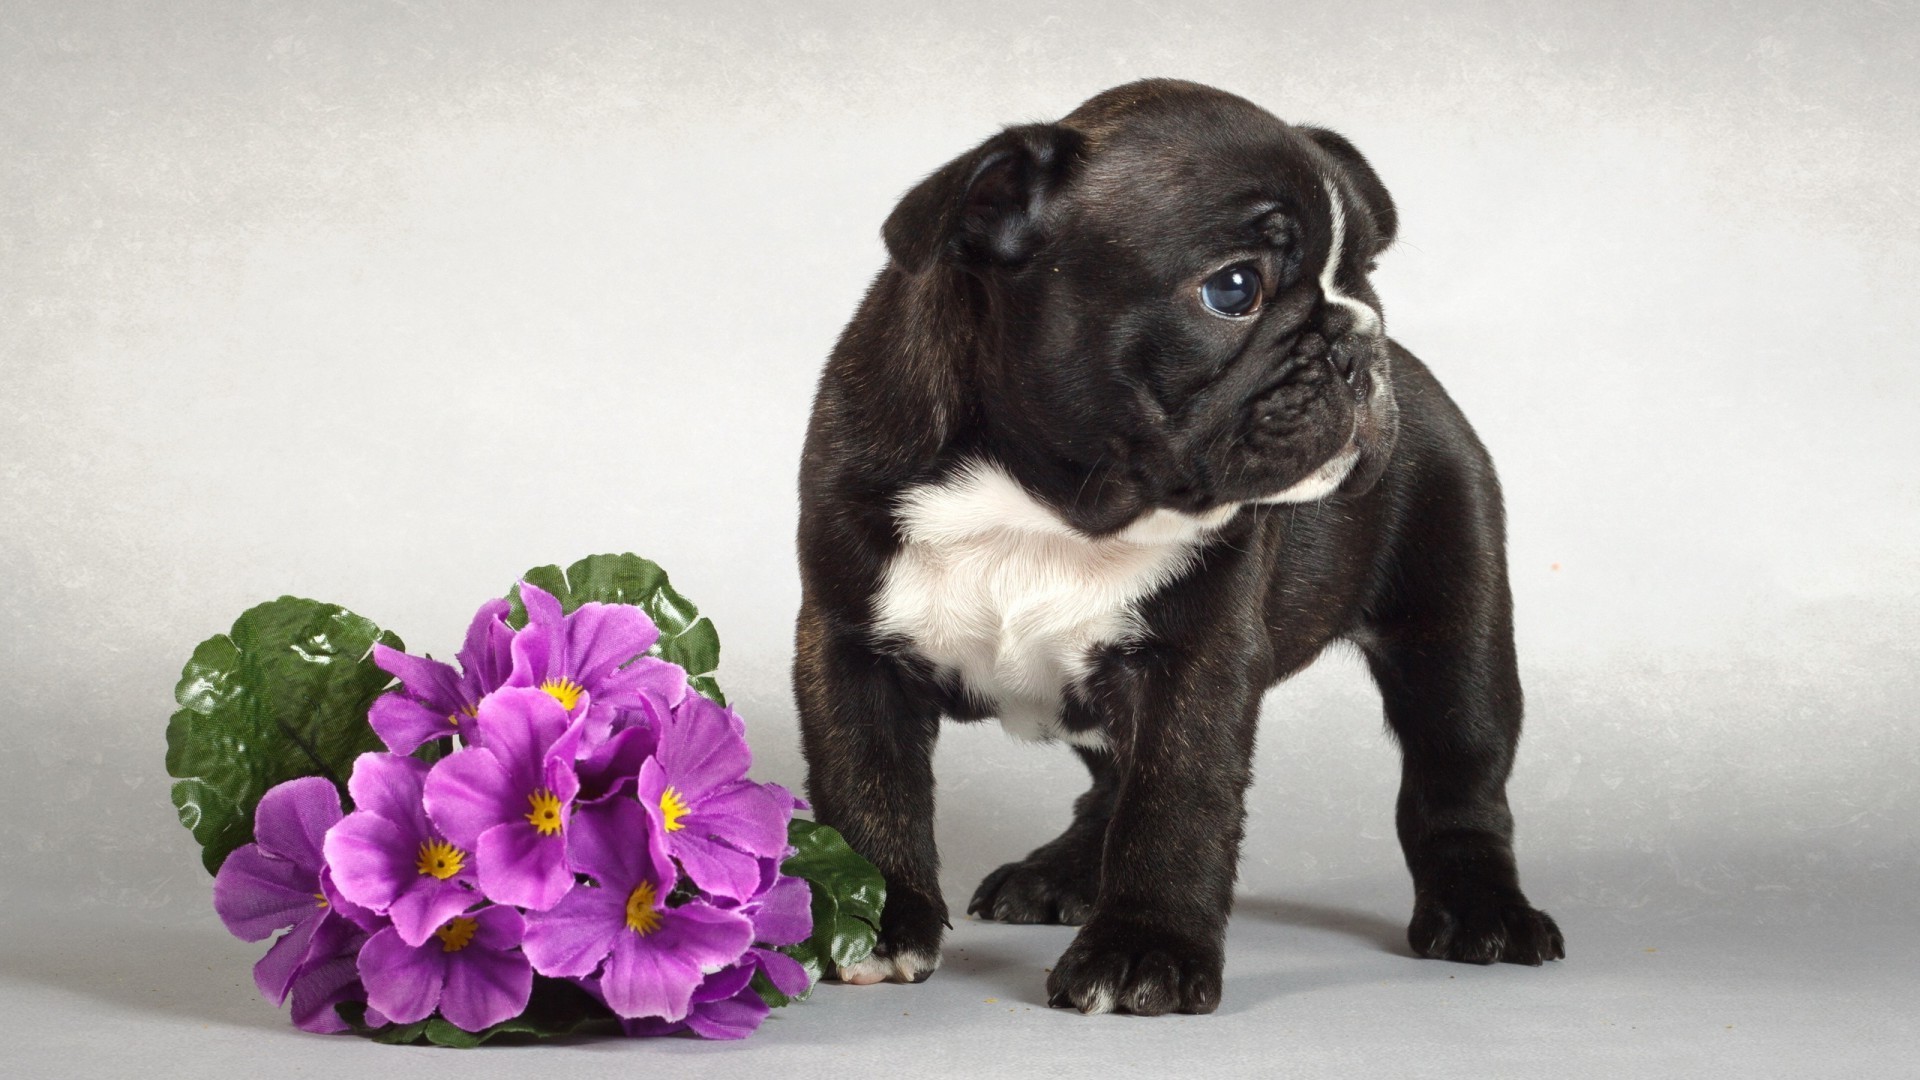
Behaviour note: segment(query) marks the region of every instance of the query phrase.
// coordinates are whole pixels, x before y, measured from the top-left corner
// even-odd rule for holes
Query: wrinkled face
[[[1368,204],[1386,199],[1376,181],[1359,183],[1344,161],[1311,134],[1230,97],[1202,108],[1147,110],[1104,133],[1046,212],[1047,241],[1026,264],[1006,270],[996,316],[1003,351],[989,390],[1053,459],[1086,471],[1065,516],[1089,532],[1107,532],[1156,507],[1200,515],[1252,502],[1302,502],[1371,486],[1388,458],[1396,425],[1383,321],[1366,273],[1392,232],[1391,212]]]

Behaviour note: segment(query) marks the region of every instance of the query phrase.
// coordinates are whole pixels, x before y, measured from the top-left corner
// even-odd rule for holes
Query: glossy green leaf
[[[795,817],[789,824],[789,842],[797,851],[782,863],[782,872],[808,881],[812,892],[813,933],[806,941],[779,950],[804,965],[814,983],[825,974],[869,957],[874,947],[885,900],[885,879],[872,864],[853,850],[835,828]],[[761,976],[756,976],[754,987],[769,1004],[778,1007],[790,1001]]]
[[[252,840],[254,807],[269,787],[310,774],[328,777],[343,790],[355,756],[383,745],[366,720],[369,706],[393,680],[370,661],[370,649],[376,641],[401,650],[401,639],[339,606],[286,596],[244,612],[229,633],[202,641],[185,667],[175,693],[179,707],[168,723],[167,770],[178,779],[171,793],[181,821],[202,845],[204,866],[214,873],[232,850]]]
[[[720,647],[717,631],[711,621],[699,615],[697,607],[670,587],[666,572],[650,560],[628,553],[589,556],[574,563],[563,572],[555,565],[535,567],[520,577],[559,599],[563,612],[570,613],[586,602],[635,604],[647,612],[659,629],[662,637],[648,653],[679,665],[688,671],[690,686],[721,705],[726,701],[713,674],[718,667]],[[526,624],[526,614],[517,582],[508,595],[511,607],[507,622],[517,630]]]

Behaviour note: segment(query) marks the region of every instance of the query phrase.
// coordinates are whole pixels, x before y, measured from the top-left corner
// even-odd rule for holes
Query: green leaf
[[[781,872],[807,880],[812,892],[813,932],[806,941],[779,950],[802,964],[816,983],[824,974],[867,958],[874,948],[885,900],[885,879],[873,865],[848,846],[842,836],[832,827],[795,817],[789,824],[789,842],[797,851],[782,863]],[[753,987],[775,1008],[789,1002],[762,977],[757,977]]]
[[[687,671],[691,687],[717,703],[725,705],[725,699],[713,674],[719,664],[720,642],[712,621],[699,615],[697,607],[670,587],[666,572],[654,562],[630,553],[589,556],[574,563],[563,572],[555,565],[533,567],[520,578],[557,597],[564,613],[571,613],[587,602],[634,604],[647,611],[662,635],[649,654],[679,665]],[[507,622],[516,630],[525,626],[527,618],[517,582],[508,595],[511,607]]]
[[[620,1034],[619,1019],[582,989],[560,980],[536,976],[528,1005],[522,1014],[477,1032],[466,1031],[437,1015],[407,1025],[389,1024],[375,1028],[365,1024],[366,1004],[353,1001],[336,1005],[336,1011],[355,1033],[385,1044],[425,1044],[462,1049],[473,1048],[500,1036],[518,1036],[520,1041],[590,1034]]]
[[[252,841],[254,807],[268,789],[287,780],[314,775],[329,777],[343,792],[354,759],[362,752],[384,748],[366,720],[369,707],[393,680],[370,661],[370,649],[376,641],[401,650],[404,644],[395,635],[338,606],[284,596],[243,612],[229,633],[202,641],[185,667],[175,693],[179,707],[168,723],[167,771],[178,780],[171,793],[181,821],[203,847],[203,864],[214,873],[232,850]]]

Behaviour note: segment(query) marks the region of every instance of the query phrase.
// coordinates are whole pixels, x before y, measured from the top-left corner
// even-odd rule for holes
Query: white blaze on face
[[[1328,256],[1318,279],[1325,302],[1347,308],[1355,316],[1354,332],[1370,335],[1379,329],[1380,319],[1378,312],[1363,302],[1340,291],[1337,281],[1345,241],[1346,219],[1343,202],[1335,185],[1323,178],[1321,182],[1329,200],[1332,234]]]

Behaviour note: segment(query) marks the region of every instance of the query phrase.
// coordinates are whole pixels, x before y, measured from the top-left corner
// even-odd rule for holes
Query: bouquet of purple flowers
[[[882,898],[879,875],[829,829],[792,816],[806,805],[780,785],[751,781],[744,724],[714,682],[718,636],[652,563],[626,554],[531,570],[508,597],[480,607],[454,665],[406,653],[397,638],[334,606],[286,597],[243,614],[231,634],[204,642],[184,671],[168,742],[176,804],[215,873],[213,905],[230,932],[251,942],[282,934],[254,969],[258,989],[308,1031],[356,1030],[385,1041],[472,1045],[501,1033],[541,1036],[599,1030],[741,1039],[828,970],[870,952]]]

